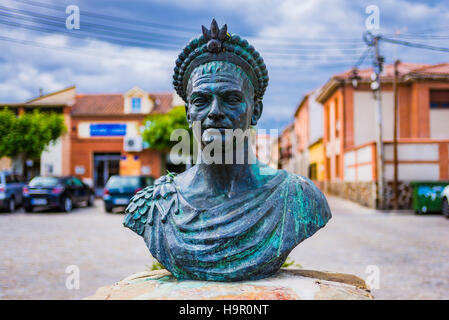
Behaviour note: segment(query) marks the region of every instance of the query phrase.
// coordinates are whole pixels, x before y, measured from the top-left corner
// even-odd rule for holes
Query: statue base
[[[365,300],[374,299],[363,280],[353,275],[300,269],[283,268],[276,275],[262,280],[234,282],[195,281],[188,280],[179,281],[167,270],[146,271],[134,274],[112,285],[99,288],[95,294],[85,299],[92,300],[217,300],[223,299],[230,300],[352,300]]]

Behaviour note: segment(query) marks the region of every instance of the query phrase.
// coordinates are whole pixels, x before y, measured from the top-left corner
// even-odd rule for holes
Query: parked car
[[[110,177],[105,186],[103,197],[105,209],[106,212],[111,212],[116,207],[123,207],[127,205],[129,201],[135,193],[141,190],[147,186],[154,184],[154,178],[147,176],[123,176],[115,175]]]
[[[447,218],[449,218],[449,185],[447,185],[443,190],[441,194],[442,196],[442,211],[443,215]]]
[[[21,176],[10,171],[2,170],[4,171],[0,171],[0,208],[8,212],[14,212],[17,206],[21,205],[23,201],[22,189],[25,184]]]
[[[57,208],[65,212],[70,212],[74,205],[80,205],[81,203],[85,203],[89,206],[93,206],[95,198],[93,189],[91,188],[76,177],[72,176],[57,177],[49,176],[35,176],[29,183],[29,184],[23,187],[24,203],[25,212],[32,212],[35,207]]]

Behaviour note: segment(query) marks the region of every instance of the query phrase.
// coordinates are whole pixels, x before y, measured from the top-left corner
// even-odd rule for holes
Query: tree
[[[39,159],[42,153],[49,144],[54,142],[67,131],[63,116],[54,112],[44,113],[35,110],[31,113],[26,113],[16,118],[14,113],[8,109],[4,109],[0,111],[0,158],[4,156],[12,158],[21,158],[22,161],[29,159],[35,160]]]
[[[176,129],[184,129],[191,133],[186,118],[185,109],[182,105],[178,107],[175,107],[165,114],[151,114],[146,117],[145,122],[145,128],[143,134],[143,140],[148,143],[149,147],[163,152],[167,152],[173,146],[179,142],[170,140],[171,133]]]

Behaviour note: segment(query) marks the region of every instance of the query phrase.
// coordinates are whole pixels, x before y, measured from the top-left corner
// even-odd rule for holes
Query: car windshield
[[[58,179],[54,177],[36,177],[32,179],[29,184],[30,187],[52,187],[58,184]]]
[[[136,188],[140,187],[140,181],[139,177],[131,176],[114,176],[109,179],[109,180],[106,185],[107,188],[115,188],[132,187]]]

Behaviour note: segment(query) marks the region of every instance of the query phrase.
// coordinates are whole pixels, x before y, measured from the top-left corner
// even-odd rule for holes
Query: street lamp
[[[350,78],[353,88],[356,89],[361,78],[358,74],[357,69],[355,66],[352,70],[352,72]]]

